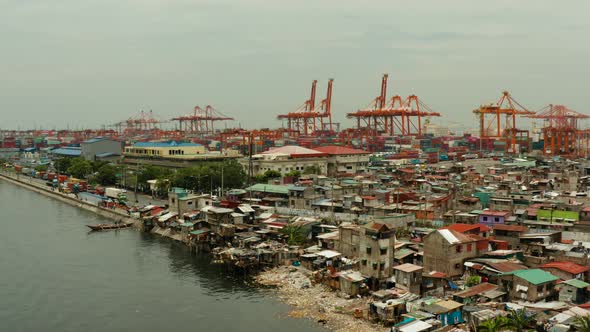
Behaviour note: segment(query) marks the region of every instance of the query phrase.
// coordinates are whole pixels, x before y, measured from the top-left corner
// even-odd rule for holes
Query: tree
[[[105,161],[91,161],[92,169],[93,167],[93,172],[98,172],[100,168],[104,166],[109,164],[109,162]]]
[[[281,233],[287,237],[287,241],[289,245],[299,245],[305,243],[305,242],[307,238],[307,232],[300,226],[286,225],[281,229]]]
[[[55,160],[53,163],[53,165],[57,172],[64,173],[68,170],[72,163],[72,158],[71,158],[66,157]]]
[[[267,170],[266,172],[265,170],[264,177],[267,182],[270,179],[280,178],[281,177],[281,173],[275,170]]]
[[[317,165],[313,165],[311,166],[306,166],[304,169],[303,174],[320,174],[321,172],[321,170],[319,166]]]
[[[89,161],[86,160],[82,158],[76,158],[71,161],[71,164],[67,171],[71,176],[78,178],[85,178],[93,172],[92,166]]]
[[[580,332],[590,332],[590,316],[578,316],[574,322],[574,326],[575,325],[577,329],[576,330]]]
[[[505,330],[506,328],[509,324],[510,323],[508,318],[500,316],[487,320],[482,323],[477,327],[477,331],[486,332],[499,332]]]
[[[117,168],[113,165],[106,164],[99,168],[94,178],[94,180],[100,184],[105,186],[112,185],[116,184],[117,178]]]
[[[522,332],[530,325],[533,320],[535,315],[528,315],[524,309],[522,310],[510,310],[508,315],[509,321],[508,327],[513,330],[517,332]]]
[[[300,177],[301,176],[301,172],[297,170],[293,170],[284,175],[291,177],[296,178],[296,179]]]
[[[48,170],[48,165],[44,164],[40,165],[37,165],[34,167],[35,171],[42,172],[44,172]]]

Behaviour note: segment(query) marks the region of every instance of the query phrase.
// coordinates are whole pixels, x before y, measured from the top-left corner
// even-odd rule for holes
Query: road
[[[140,207],[151,204],[158,205],[164,205],[168,204],[168,200],[156,199],[152,198],[151,196],[140,193],[137,194],[137,204],[135,201],[135,196],[134,192],[128,190],[127,194],[128,202],[128,206],[136,206]],[[18,180],[30,183],[38,186],[43,188],[47,188],[46,180],[34,178],[28,176],[20,175],[18,176]],[[13,172],[7,172],[2,170],[1,173],[17,178],[16,174]]]

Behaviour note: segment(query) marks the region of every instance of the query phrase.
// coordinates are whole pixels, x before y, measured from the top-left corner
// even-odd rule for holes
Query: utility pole
[[[224,167],[222,163],[221,170],[221,186],[220,197],[219,196],[220,200],[223,196],[224,184]]]

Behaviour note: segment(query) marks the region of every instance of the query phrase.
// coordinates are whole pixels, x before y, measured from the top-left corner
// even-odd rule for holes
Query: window
[[[385,268],[385,264],[386,263],[382,262],[380,264],[380,269],[382,272]]]
[[[175,198],[172,198],[171,200],[174,205],[175,202]]]
[[[544,289],[544,285],[541,285],[537,286],[537,293],[542,293]]]
[[[373,263],[372,266],[374,270],[377,270],[378,264],[377,263]]]
[[[484,216],[483,219],[483,221],[488,221],[488,217]]]
[[[467,252],[471,252],[472,250],[472,244],[467,244]]]
[[[494,220],[495,222],[499,222],[500,221],[499,217],[495,217]]]
[[[454,267],[456,268],[454,269],[459,269],[461,267],[459,263],[458,263],[457,264],[456,263]]]
[[[380,255],[386,255],[387,253],[387,248],[380,248]]]
[[[367,247],[366,249],[366,253],[367,255],[371,255],[372,251],[372,248],[371,247]]]
[[[193,203],[193,201],[189,201],[188,200],[187,205],[192,205]]]
[[[458,253],[462,252],[462,247],[463,246],[459,245],[457,246],[456,247],[456,252]]]
[[[365,266],[367,265],[367,260],[365,259],[362,260],[362,265]]]

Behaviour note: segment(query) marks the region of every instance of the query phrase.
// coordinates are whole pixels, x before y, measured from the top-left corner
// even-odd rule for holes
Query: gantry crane
[[[315,102],[316,94],[317,80],[312,81],[312,85],[311,89],[310,98],[303,103],[296,111],[285,114],[277,115],[279,120],[287,119],[287,129],[292,132],[297,132],[301,135],[308,136],[314,136],[319,135],[320,131],[324,131],[328,130],[331,134],[333,131],[331,106],[333,79],[329,79],[325,99],[321,100],[320,104],[316,106]]]
[[[528,115],[527,117],[544,120],[544,124],[541,129],[544,145],[543,154],[555,156],[559,155],[566,156],[578,156],[587,154],[584,147],[588,137],[586,130],[580,130],[578,121],[584,119],[590,118],[590,116],[572,110],[563,105],[556,105],[550,104],[537,112],[533,115]]]
[[[190,114],[174,118],[171,120],[179,122],[179,131],[184,131],[186,134],[197,135],[211,134],[215,132],[214,125],[215,122],[220,121],[235,120],[231,117],[227,116],[216,110],[211,105],[207,105],[204,109],[199,106],[195,106],[192,114]]]
[[[512,97],[508,91],[503,91],[501,98],[494,104],[482,105],[477,109],[472,112],[479,117],[480,127],[480,140],[491,139],[498,140],[506,142],[506,152],[511,153],[517,153],[516,149],[517,143],[517,138],[519,138],[519,142],[529,141],[529,134],[528,130],[518,129],[516,125],[516,119],[517,115],[529,116],[534,114],[516,101]],[[504,125],[502,123],[502,117],[506,117]]]
[[[422,136],[422,119],[426,117],[436,116],[440,116],[440,113],[434,112],[415,95],[411,95],[404,99],[400,95],[393,96],[387,103],[387,94],[388,74],[384,74],[382,78],[380,95],[375,98],[366,108],[347,114],[348,118],[356,119],[357,125],[357,129],[365,133],[371,133],[374,135],[383,135],[392,136],[396,135],[411,136]]]

